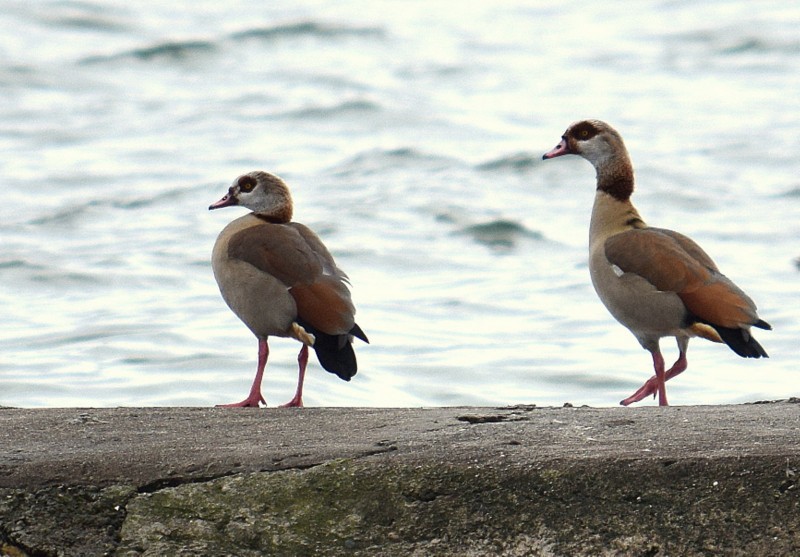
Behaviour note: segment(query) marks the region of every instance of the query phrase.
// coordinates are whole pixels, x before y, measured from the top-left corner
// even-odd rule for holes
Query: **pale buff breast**
[[[261,220],[249,214],[232,221],[224,228],[216,240],[212,253],[212,268],[222,296],[229,307],[257,337],[278,336],[286,336],[290,333],[292,322],[296,319],[297,308],[287,286],[272,276],[241,260],[231,259],[228,255],[228,244],[232,236],[243,229],[261,224]]]
[[[589,266],[592,283],[600,299],[615,319],[628,328],[643,343],[665,336],[686,335],[682,328],[686,313],[685,306],[676,293],[659,291],[646,279],[631,273],[625,273],[610,263],[605,254],[605,242],[610,237],[630,229],[635,225],[643,224],[634,207],[628,202],[621,202],[598,190],[595,200],[590,228],[590,253]]]

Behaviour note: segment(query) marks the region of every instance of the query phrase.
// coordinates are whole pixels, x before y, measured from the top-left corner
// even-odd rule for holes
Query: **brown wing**
[[[323,273],[334,275],[342,279],[347,280],[346,274],[337,267],[333,258],[327,248],[313,231],[304,225],[296,222],[288,222],[285,226],[290,227],[300,235],[317,258],[323,269]]]
[[[280,224],[266,223],[241,230],[230,239],[228,253],[229,257],[244,261],[282,282],[293,297],[297,307],[297,317],[321,332],[335,335],[348,333],[354,326],[354,309],[346,282],[346,276],[337,268],[331,255],[316,235],[309,229],[297,223]]]
[[[676,241],[681,247],[685,251],[700,264],[708,268],[718,272],[717,266],[711,258],[698,244],[688,237],[672,230],[657,228],[648,228],[647,230],[666,235]]]
[[[681,299],[689,311],[702,321],[725,327],[736,328],[751,325],[757,321],[755,305],[749,297],[731,281],[719,272],[713,261],[697,244],[687,237],[672,231],[654,228],[647,228],[627,231],[613,236],[606,241],[605,252],[608,260],[624,272],[636,274],[644,278],[661,291],[675,292]]]
[[[348,334],[355,325],[354,315],[355,311],[347,284],[347,275],[337,267],[331,254],[316,234],[307,227],[299,223],[292,222],[287,224],[301,236],[309,248],[316,256],[321,266],[321,275],[310,285],[296,285],[290,290],[298,306],[298,315],[305,321],[320,331],[330,334]]]
[[[233,235],[228,243],[228,256],[233,259],[237,259],[247,262],[262,271],[271,275],[289,287],[299,283],[312,283],[322,272],[322,265],[318,256],[312,251],[299,233],[292,228],[282,224],[265,223],[247,228]]]

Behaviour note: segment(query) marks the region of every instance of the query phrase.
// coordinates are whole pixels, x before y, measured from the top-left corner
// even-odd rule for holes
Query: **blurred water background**
[[[800,4],[780,1],[717,1],[557,2],[506,0],[494,2],[325,0],[152,2],[0,1],[0,310],[0,406],[210,405],[242,399],[255,373],[256,341],[221,300],[210,269],[210,249],[219,230],[243,210],[207,211],[237,175],[259,168],[282,175],[294,190],[297,219],[318,231],[351,279],[359,322],[373,343],[356,345],[361,371],[347,384],[312,362],[306,385],[307,405],[351,406],[563,404],[615,405],[652,375],[651,361],[629,332],[612,320],[591,288],[585,260],[595,172],[576,157],[543,162],[540,155],[554,146],[569,123],[587,116],[606,120],[622,132],[634,160],[638,187],[634,200],[649,224],[678,229],[699,241],[726,273],[752,296],[774,332],[756,331],[771,359],[745,361],[723,346],[695,340],[689,347],[689,371],[668,384],[673,404],[731,403],[797,396],[800,343],[800,240]],[[274,338],[263,390],[270,405],[290,399],[295,383],[297,342]],[[677,353],[669,338],[661,344],[669,362]]]

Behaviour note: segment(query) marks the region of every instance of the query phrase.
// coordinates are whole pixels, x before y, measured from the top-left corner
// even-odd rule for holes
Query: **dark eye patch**
[[[580,141],[588,140],[596,136],[599,132],[598,128],[594,126],[591,122],[585,121],[576,125],[571,131],[571,135],[576,139]]]
[[[241,191],[245,192],[249,192],[253,190],[257,184],[256,179],[249,175],[244,175],[246,176],[241,176],[238,180],[238,185]]]

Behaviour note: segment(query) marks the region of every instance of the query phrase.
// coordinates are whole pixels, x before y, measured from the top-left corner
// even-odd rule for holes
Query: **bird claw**
[[[657,393],[657,380],[656,376],[653,376],[638,389],[634,394],[620,402],[621,405],[626,406],[644,399],[652,394],[654,398]]]
[[[282,408],[300,408],[304,407],[302,397],[296,396],[288,402],[279,406]]]
[[[256,397],[251,396],[241,401],[236,403],[222,404],[216,405],[216,407],[227,408],[242,408],[246,407],[259,408],[261,403],[263,403],[265,407],[267,404],[264,398],[260,394]]]

